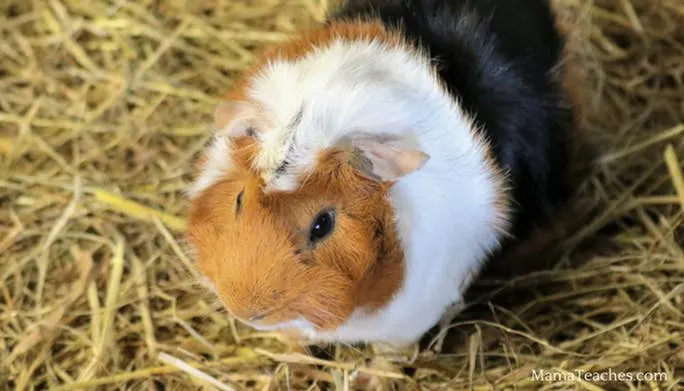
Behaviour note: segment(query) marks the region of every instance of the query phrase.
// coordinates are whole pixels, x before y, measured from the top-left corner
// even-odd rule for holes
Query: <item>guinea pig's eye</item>
[[[244,190],[243,190],[238,194],[235,207],[235,212],[236,214],[239,213],[242,205],[242,201],[244,192]]]
[[[334,228],[335,224],[335,214],[333,210],[325,210],[317,215],[314,219],[310,229],[309,239],[311,243],[315,243],[321,240],[330,235]]]

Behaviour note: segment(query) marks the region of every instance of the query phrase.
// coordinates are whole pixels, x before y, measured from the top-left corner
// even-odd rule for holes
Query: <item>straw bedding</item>
[[[153,1],[3,0],[0,4],[0,389],[169,389],[345,389],[365,367],[369,349],[342,347],[326,360],[289,354],[277,335],[258,333],[234,323],[197,283],[181,241],[186,202],[182,195],[194,157],[207,140],[211,112],[238,72],[251,62],[255,50],[322,21],[328,0],[159,0]],[[684,181],[682,173],[684,150],[684,4],[681,0],[557,0],[563,10],[587,23],[578,49],[589,70],[588,106],[595,110],[583,128],[597,145],[596,165],[576,196],[586,221],[557,244],[564,250],[557,267],[500,283],[489,301],[461,315],[454,327],[448,352],[438,356],[418,356],[412,377],[388,370],[374,373],[411,389],[634,389],[667,390],[681,387],[684,367]],[[538,381],[531,374],[542,369],[565,375],[580,370],[596,372],[660,373],[653,381],[591,381],[566,378]]]

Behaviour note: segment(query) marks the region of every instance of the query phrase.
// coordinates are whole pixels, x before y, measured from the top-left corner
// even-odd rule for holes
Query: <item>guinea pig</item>
[[[463,293],[493,255],[527,234],[538,223],[552,218],[567,198],[568,190],[563,179],[568,168],[570,138],[577,121],[575,96],[562,63],[567,43],[548,0],[351,0],[330,13],[325,24],[269,47],[237,81],[214,114],[215,135],[197,163],[197,171],[187,191],[190,204],[185,241],[200,272],[230,314],[255,329],[295,332],[315,342],[412,344],[462,303]]]

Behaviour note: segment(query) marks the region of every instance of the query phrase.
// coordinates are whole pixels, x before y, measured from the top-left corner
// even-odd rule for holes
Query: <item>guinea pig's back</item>
[[[330,20],[365,18],[379,19],[390,30],[398,29],[415,44],[426,50],[435,62],[442,81],[454,98],[474,119],[491,143],[494,158],[508,173],[513,186],[513,203],[517,206],[511,234],[518,237],[524,237],[536,223],[550,217],[568,194],[564,180],[567,163],[567,142],[573,123],[571,107],[559,79],[551,76],[563,55],[564,41],[556,29],[554,15],[547,0],[348,0]]]

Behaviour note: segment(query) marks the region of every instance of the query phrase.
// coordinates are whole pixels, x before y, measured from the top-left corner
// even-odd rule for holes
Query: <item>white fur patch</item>
[[[261,169],[270,189],[293,190],[299,186],[298,179],[314,168],[318,151],[328,148],[344,136],[357,131],[411,136],[419,149],[429,154],[430,159],[422,168],[403,178],[392,187],[390,201],[395,210],[397,227],[406,262],[406,278],[400,290],[387,306],[374,313],[367,313],[359,308],[346,323],[333,332],[315,333],[301,320],[288,323],[288,327],[300,325],[312,338],[325,341],[413,342],[437,322],[446,310],[462,300],[461,292],[471,276],[500,242],[499,222],[508,216],[496,207],[502,180],[486,160],[487,148],[475,134],[473,122],[441,87],[429,59],[409,49],[392,46],[380,41],[352,41],[338,40],[294,62],[273,62],[256,76],[247,92],[251,99],[262,105],[273,127],[260,132],[262,147],[255,163]],[[229,165],[223,156],[228,147],[218,143],[212,147],[210,163],[192,192],[205,188]]]
[[[230,154],[231,150],[228,137],[217,133],[213,138],[207,152],[205,165],[194,182],[187,191],[188,197],[192,199],[208,188],[216,184],[224,176],[231,165],[231,159]]]

